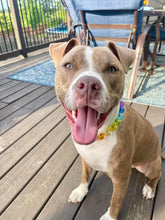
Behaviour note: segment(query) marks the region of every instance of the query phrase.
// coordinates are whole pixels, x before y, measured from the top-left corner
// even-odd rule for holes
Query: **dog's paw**
[[[108,208],[107,212],[102,216],[101,216],[100,220],[116,220],[118,219],[112,218],[110,217],[109,212],[110,208]]]
[[[88,192],[88,183],[83,184],[81,183],[78,187],[73,190],[69,197],[68,202],[76,203],[81,202]]]
[[[143,188],[142,195],[143,193],[143,198],[149,199],[153,199],[155,195],[154,194],[151,187],[150,186],[146,184]]]

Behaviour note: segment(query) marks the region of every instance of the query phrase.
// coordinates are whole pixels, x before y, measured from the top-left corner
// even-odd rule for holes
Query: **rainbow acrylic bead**
[[[124,110],[125,112],[124,105],[125,105],[123,101],[121,99],[120,104],[120,106],[118,114],[114,121],[108,128],[105,132],[106,133],[101,132],[103,133],[98,134],[96,140],[101,140],[108,136],[118,128],[120,124],[122,119],[123,119],[124,115]]]

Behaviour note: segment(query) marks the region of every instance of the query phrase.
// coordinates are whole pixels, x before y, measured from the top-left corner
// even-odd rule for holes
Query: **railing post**
[[[16,39],[18,48],[19,49],[22,51],[21,53],[23,57],[27,57],[27,52],[25,43],[23,33],[21,22],[20,16],[19,14],[19,10],[17,0],[9,0],[10,2],[11,10],[13,21],[13,23],[15,34]]]

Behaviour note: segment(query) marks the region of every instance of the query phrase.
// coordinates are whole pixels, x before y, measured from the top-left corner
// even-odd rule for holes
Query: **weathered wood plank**
[[[8,105],[9,104],[4,103],[0,101],[0,109],[1,109]]]
[[[125,101],[124,99],[124,103],[128,105],[129,106],[131,106],[131,102]]]
[[[112,183],[109,177],[108,177],[100,172],[99,172],[96,177],[95,180],[92,185],[85,200],[79,210],[75,218],[75,220],[82,220],[86,219],[95,220],[100,218],[107,210],[109,206],[110,199],[112,194]]]
[[[29,116],[24,119],[19,123],[18,123],[13,127],[6,132],[0,136],[0,152],[7,147],[7,148],[21,137],[46,117],[58,107],[59,107],[59,104],[58,104],[56,99],[50,100],[52,101],[46,100],[48,101],[50,101],[42,106],[43,102],[40,103],[39,101],[43,101],[39,99],[37,103],[41,104],[40,108],[34,112]],[[29,110],[28,113],[29,114],[30,114]],[[11,125],[10,122],[9,125]],[[7,124],[7,119],[6,122]],[[48,96],[47,97],[48,99]]]
[[[2,75],[3,71],[6,71],[6,67],[9,71],[12,67],[13,70],[17,67],[21,65],[21,64],[32,63],[33,60],[34,63],[38,61],[36,60],[41,60],[43,58],[48,58],[46,59],[50,58],[49,51],[48,47],[46,48],[40,49],[32,52],[27,55],[29,56],[25,59],[21,59],[20,57],[12,57],[8,59],[4,60],[0,63],[1,70],[0,72]]]
[[[45,61],[51,58],[48,52],[44,52],[46,53],[40,54],[39,53],[35,55],[36,54],[32,54],[27,58],[23,60],[19,59],[17,59],[17,62],[13,62],[12,64],[3,65],[5,66],[1,67],[0,76],[0,80],[5,78],[17,72],[32,66],[36,65]]]
[[[148,201],[142,198],[142,189],[145,183],[146,179],[142,173],[141,175],[138,171],[133,171],[125,198],[123,204],[123,206],[120,213],[119,220],[121,219],[122,220],[126,219],[130,220],[134,219],[135,220],[144,219],[146,220],[151,219],[152,215],[153,202],[152,200],[148,200]],[[158,108],[152,107],[148,107],[144,105],[134,104],[131,106],[137,110],[137,111],[143,115],[147,114],[146,115],[146,117],[153,125],[155,128],[155,124],[153,120],[151,119],[155,119],[154,114],[155,116],[160,114],[160,109]],[[156,120],[156,123],[160,124],[159,123],[162,119],[158,116],[161,119]]]
[[[155,197],[155,202],[153,214],[153,220],[164,220],[165,218],[165,208],[164,210],[165,202],[165,174],[165,160],[162,160],[162,176],[160,181],[158,185],[156,199]],[[163,142],[164,125],[165,117],[165,108],[158,108],[151,106],[150,105],[149,110],[147,116],[147,117],[153,125],[158,135],[160,143],[162,144]],[[165,139],[165,136],[164,137]]]
[[[6,79],[1,79],[0,82],[0,86],[8,83],[12,81],[9,79],[4,78]]]
[[[8,89],[10,89],[12,87],[17,85],[21,83],[20,81],[12,80],[13,81],[9,80],[9,82],[1,84],[0,87],[0,92],[4,91],[4,89],[7,93]],[[1,83],[2,83],[2,82],[1,81]]]
[[[152,213],[153,200],[147,200],[143,198],[142,193],[143,186],[145,185],[146,180],[145,176],[134,169],[132,169],[132,172],[130,180],[125,197],[123,203],[123,205],[121,211],[119,215],[119,220],[126,220],[124,219],[131,220],[147,220],[151,219]]]
[[[8,96],[9,96],[15,93],[20,90],[26,88],[24,87],[29,87],[30,84],[25,82],[23,82],[19,83],[19,84],[12,87],[8,89],[1,92],[0,94],[0,98],[1,100]]]
[[[12,102],[17,100],[26,95],[32,92],[33,91],[34,91],[40,87],[41,87],[41,85],[33,84],[29,84],[28,82],[28,86],[23,88],[20,90],[16,92],[15,92],[9,96],[6,96],[8,97],[1,99],[4,101],[2,102],[8,103],[12,103]]]
[[[159,138],[160,143],[162,142],[162,138],[164,126],[165,110],[165,108],[160,108],[152,106],[150,106],[147,113],[146,117],[151,123],[154,127],[156,131]]]
[[[11,128],[11,127],[15,125],[20,121],[27,117],[29,115],[34,111],[41,107],[44,104],[50,100],[55,96],[54,90],[52,89],[51,89],[47,91],[41,96],[40,96],[28,103],[24,106],[16,111],[12,114],[11,114],[7,117],[4,119],[0,121],[0,134],[4,133],[6,131]],[[0,146],[2,147],[2,142],[0,142]],[[4,107],[4,111],[6,112],[6,110]],[[44,91],[40,93],[42,94]],[[3,110],[2,112],[4,113]]]
[[[0,155],[0,176],[3,176],[5,172],[6,172],[15,164],[26,154],[50,132],[64,117],[64,113],[61,108],[60,106],[59,108],[58,108],[42,121],[30,130],[26,135],[21,138],[10,147],[7,151]]]
[[[128,100],[123,100],[125,103],[126,104],[129,106],[131,106],[132,102]]]
[[[124,219],[133,220],[131,219],[137,220],[141,219],[146,220],[151,219],[152,213],[153,202],[154,201],[150,200],[143,199],[142,192],[143,187],[145,184],[146,180],[145,176],[134,169],[132,169],[132,173],[127,191],[124,199],[123,204],[121,211],[119,215],[119,220],[126,220]],[[143,116],[147,115],[148,107],[147,105],[132,103],[132,105],[131,107],[141,114]]]
[[[6,107],[1,110],[0,111],[0,120],[4,119],[5,118],[17,110],[21,108],[27,104],[34,100],[45,93],[46,92],[52,88],[49,87],[42,86],[40,87],[36,90],[30,93],[24,97],[23,97],[11,104],[10,104]]]
[[[133,108],[134,109],[144,117],[146,114],[148,107],[148,105],[133,103],[132,102],[131,108]]]
[[[13,219],[22,219],[27,220],[31,219],[35,216],[42,206],[52,193],[52,191],[56,188],[67,171],[68,171],[76,157],[77,153],[72,146],[72,142],[70,138],[68,138],[59,149],[48,161],[36,175],[13,202],[2,215],[2,220],[7,220],[12,216]],[[66,127],[63,127],[63,131],[64,129]],[[65,162],[64,161],[64,157],[65,159],[66,157]],[[55,137],[54,142],[56,139]]]
[[[67,124],[66,120],[64,120],[54,129],[31,151],[12,169],[10,173],[9,173],[1,180],[0,189],[1,200],[0,201],[1,212],[15,197],[27,184],[31,180],[43,166],[51,156],[53,154],[57,151],[57,156],[55,156],[54,167],[51,167],[50,174],[54,172],[55,169],[58,174],[59,172],[58,168],[61,159],[61,164],[63,164],[63,159],[67,158],[66,156],[68,153],[72,155],[71,163],[77,154],[75,150],[70,146],[72,145],[70,139],[66,141],[63,147],[62,145],[64,156],[60,158],[58,158],[59,155],[57,150],[64,141],[68,136],[70,134],[70,130],[69,126],[66,126]],[[65,165],[63,165],[64,172],[61,171],[61,176],[64,175],[67,162],[65,162]],[[35,193],[39,195],[43,193],[39,187]],[[43,178],[37,180],[39,184],[43,182]],[[51,177],[49,176],[45,176],[47,180]],[[49,196],[45,193],[45,199]],[[66,150],[66,154],[65,156],[65,152]],[[28,200],[32,198],[30,198],[30,196]],[[12,181],[12,186],[11,184]]]
[[[80,205],[80,203],[75,204],[69,203],[68,204],[68,199],[70,194],[74,188],[75,188],[80,184],[81,180],[81,174],[82,170],[81,165],[81,160],[79,156],[78,158],[73,165],[63,180],[55,191],[46,205],[37,218],[39,220],[51,219],[56,220],[72,220],[75,214],[75,213]],[[95,174],[93,171],[92,175],[91,180]]]
[[[164,209],[165,205],[165,160],[162,160],[162,176],[160,181],[158,185],[156,198],[155,199],[155,204],[153,212],[153,218],[151,219],[156,220],[164,220],[165,218],[165,207]]]

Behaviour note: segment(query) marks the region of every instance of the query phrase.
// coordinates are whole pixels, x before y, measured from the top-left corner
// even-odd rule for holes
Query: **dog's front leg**
[[[91,174],[92,170],[92,168],[85,162],[83,158],[81,158],[82,164],[82,180],[79,186],[73,190],[69,197],[68,202],[72,202],[74,203],[81,202],[88,192],[88,187]]]
[[[130,176],[131,171],[125,174],[125,175],[118,179],[117,177],[117,180],[115,176],[115,178],[111,178],[113,183],[113,192],[112,197],[110,203],[110,208],[108,208],[108,211],[99,219],[102,220],[117,220],[118,215],[122,205],[122,202],[124,198],[128,184]]]

